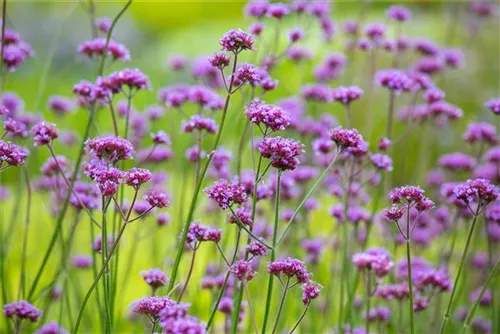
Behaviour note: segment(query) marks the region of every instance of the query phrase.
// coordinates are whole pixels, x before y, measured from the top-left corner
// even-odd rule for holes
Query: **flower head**
[[[43,122],[38,123],[33,127],[31,131],[33,135],[34,146],[39,146],[46,145],[50,144],[53,140],[57,139],[59,134],[57,128],[55,124],[43,121]]]
[[[27,149],[16,145],[11,142],[0,140],[0,167],[1,170],[3,163],[7,163],[7,166],[19,166],[25,163],[25,161],[29,153]]]
[[[334,101],[337,101],[343,104],[349,104],[353,101],[360,99],[363,96],[364,92],[362,89],[356,86],[351,86],[347,87],[342,86],[335,88],[333,91],[333,97]]]
[[[283,170],[292,170],[296,168],[299,163],[298,157],[303,153],[303,145],[299,142],[289,138],[273,137],[266,138],[259,144],[258,149],[262,156],[271,160],[271,165],[276,168]]]
[[[267,127],[274,131],[285,130],[290,123],[290,118],[286,111],[281,108],[277,106],[267,104],[257,99],[251,102],[246,111],[247,118],[253,123],[258,125],[263,124]]]
[[[234,204],[240,204],[244,203],[247,199],[247,195],[243,186],[237,182],[234,181],[230,183],[225,180],[221,180],[214,183],[211,188],[207,188],[204,190],[208,197],[213,200],[224,210],[228,208]]]
[[[144,280],[147,284],[154,288],[158,288],[167,284],[168,283],[168,279],[166,275],[161,269],[155,268],[150,268],[152,269],[145,270],[140,272],[140,273]]]
[[[302,300],[304,304],[305,305],[309,305],[312,300],[317,298],[319,296],[320,292],[323,287],[319,284],[311,280],[302,285]]]
[[[85,143],[87,151],[91,152],[100,159],[114,163],[120,160],[126,160],[132,158],[133,148],[132,144],[127,140],[120,137],[108,136],[106,137],[99,137],[88,139]]]
[[[240,282],[241,281],[250,281],[254,277],[256,273],[250,261],[239,260],[230,267],[230,272],[234,274]]]
[[[280,259],[270,263],[268,266],[268,272],[273,275],[278,276],[282,274],[286,275],[289,278],[295,277],[298,281],[304,283],[310,281],[310,274],[304,264],[304,262],[290,257]]]
[[[233,52],[234,53],[238,53],[244,50],[253,50],[254,39],[251,35],[241,30],[230,30],[221,38],[219,42],[221,46],[223,51]]]
[[[156,190],[152,190],[145,194],[143,198],[153,207],[162,208],[166,207],[170,205],[170,201],[168,195],[164,191]]]
[[[151,317],[158,318],[162,310],[168,307],[175,305],[175,302],[167,296],[162,297],[156,296],[150,297],[145,297],[137,301],[133,302],[131,307],[133,312],[146,315]]]
[[[21,321],[26,319],[32,322],[38,321],[42,313],[41,311],[27,301],[23,300],[19,301],[16,301],[9,304],[4,305],[3,312],[7,318],[16,318]]]
[[[411,78],[403,71],[396,69],[390,69],[386,70],[381,70],[376,73],[375,80],[377,84],[392,91],[396,94],[403,92],[409,92],[413,87],[413,82]]]

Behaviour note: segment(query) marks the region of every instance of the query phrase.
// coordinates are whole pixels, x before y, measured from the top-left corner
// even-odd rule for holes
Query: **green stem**
[[[298,327],[301,322],[305,316],[309,308],[310,304],[307,304],[307,305],[303,312],[299,318],[297,322],[294,326],[290,331],[289,334],[292,334]]]
[[[454,282],[452,291],[443,320],[443,321],[439,334],[443,334],[446,328],[451,312],[453,300],[460,280],[463,267],[468,254],[470,243],[473,235],[474,229],[478,216],[479,210],[479,206],[473,219],[471,226],[470,226],[466,243],[461,259],[459,267]]]
[[[366,288],[365,295],[366,304],[365,323],[365,333],[369,333],[369,326],[370,324],[369,317],[371,290],[371,280],[370,273],[365,273],[366,277],[365,278],[365,290]]]
[[[19,295],[24,298],[26,291],[25,292],[26,271],[27,249],[28,235],[30,222],[31,212],[31,202],[32,194],[30,180],[28,170],[25,165],[23,168],[27,192],[27,203],[26,210],[25,229],[22,244],[21,274],[20,277]]]
[[[281,179],[281,175],[282,171],[278,169],[278,174],[276,184],[276,191],[275,214],[274,220],[273,241],[273,245],[272,243],[273,248],[271,251],[271,262],[275,261],[276,257],[277,235],[278,231],[279,215],[280,191]],[[267,293],[266,304],[262,329],[262,333],[266,333],[266,329],[269,317],[271,306],[271,302],[273,289],[273,285],[274,275],[270,273],[268,281],[268,288]]]
[[[175,285],[178,270],[183,253],[184,247],[187,237],[188,232],[195,210],[199,192],[200,192],[203,182],[209,166],[214,156],[213,152],[217,150],[220,141],[224,126],[226,117],[228,111],[231,95],[228,91],[223,110],[220,126],[212,149],[200,175],[199,181],[192,196],[190,208],[184,224],[181,241],[180,241],[175,261],[172,270],[170,282],[168,287],[168,291],[171,292]],[[238,55],[235,54],[229,89],[230,92],[233,86],[234,76],[236,71],[237,59]]]
[[[187,288],[190,278],[191,278],[194,267],[196,256],[197,251],[197,247],[195,246],[193,250],[193,252],[187,277],[182,290],[179,296],[177,301],[179,304]]]
[[[285,236],[295,219],[297,215],[300,211],[302,207],[309,198],[313,193],[323,179],[334,164],[342,152],[340,150],[332,161],[318,178],[313,185],[309,191],[304,197],[298,206],[295,210],[292,216],[287,223],[286,227],[278,241],[276,245],[280,245],[283,240]]]
[[[285,299],[288,291],[290,281],[290,277],[288,277],[284,289],[283,295],[279,305],[279,307],[277,315],[276,320],[273,327],[272,334],[276,333],[277,328],[278,326],[279,320],[281,316],[284,304]]]
[[[407,261],[408,275],[409,297],[409,304],[410,326],[410,330],[411,334],[415,334],[414,320],[413,299],[413,286],[412,279],[411,258],[410,241],[409,237],[406,241]]]

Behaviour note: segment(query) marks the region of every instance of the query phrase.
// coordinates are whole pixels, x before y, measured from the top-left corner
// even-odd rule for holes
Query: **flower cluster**
[[[361,271],[365,271],[372,272],[378,277],[383,277],[387,275],[392,267],[393,263],[390,255],[387,250],[380,248],[372,248],[365,251],[366,252],[357,253],[352,256],[352,261],[357,268]]]
[[[263,125],[273,131],[277,131],[284,130],[289,126],[290,122],[290,118],[288,114],[281,108],[277,106],[266,104],[262,101],[255,99],[249,106],[246,111],[246,115],[249,120],[253,123],[259,125]]]
[[[20,321],[25,320],[29,320],[32,322],[38,321],[42,313],[41,311],[27,301],[22,300],[20,301],[12,302],[12,303],[4,305],[3,312],[7,318],[15,318]]]
[[[155,268],[150,268],[152,269],[145,270],[140,272],[140,273],[144,280],[147,284],[154,288],[158,288],[167,284],[168,283],[168,279],[166,275],[161,269]]]
[[[217,243],[220,241],[222,234],[222,230],[211,226],[207,226],[197,223],[192,223],[189,227],[186,242],[187,244],[191,244],[195,242],[204,242],[211,241]],[[195,246],[191,248],[196,248]]]
[[[268,272],[273,275],[277,276],[284,275],[289,278],[296,277],[297,281],[303,283],[307,283],[310,279],[310,274],[305,266],[304,262],[290,257],[277,260],[268,264]]]
[[[229,182],[225,180],[221,180],[214,183],[211,188],[207,188],[204,190],[208,197],[216,202],[218,206],[224,210],[229,208],[234,204],[240,204],[244,203],[247,199],[247,195],[243,186],[237,182]]]
[[[273,137],[266,138],[259,144],[258,149],[263,158],[267,158],[271,160],[271,165],[276,168],[282,170],[294,170],[300,162],[298,158],[303,152],[303,145],[299,142],[289,138]]]

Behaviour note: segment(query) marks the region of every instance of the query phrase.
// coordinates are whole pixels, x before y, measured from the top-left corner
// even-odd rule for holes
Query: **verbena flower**
[[[262,157],[270,159],[272,166],[281,170],[292,170],[296,168],[299,163],[298,157],[303,153],[303,145],[299,142],[289,138],[273,137],[267,137],[258,145],[258,149]]]
[[[92,267],[93,261],[92,257],[91,256],[83,255],[76,255],[72,257],[71,261],[73,266],[79,269],[88,269]]]
[[[483,179],[469,179],[464,183],[459,185],[455,188],[454,193],[457,199],[462,200],[468,204],[473,203],[477,203],[481,207],[483,207],[491,202],[496,200],[500,194],[498,187],[491,184],[490,181]]]
[[[362,89],[356,86],[351,86],[347,87],[342,86],[335,88],[333,91],[333,99],[343,104],[349,104],[353,101],[360,99],[363,96],[364,92]]]
[[[398,5],[394,5],[390,7],[389,7],[387,11],[386,12],[387,17],[392,20],[396,21],[403,22],[411,20],[412,15],[410,10],[406,7]]]
[[[130,54],[128,49],[124,45],[120,44],[113,40],[109,40],[106,50],[106,38],[96,38],[96,39],[89,41],[84,42],[78,46],[78,52],[91,58],[104,55],[104,52],[107,51],[106,55],[111,56],[115,60],[126,61],[130,60]]]
[[[170,200],[168,196],[164,191],[156,190],[151,190],[143,196],[143,199],[148,202],[151,207],[163,208],[169,206],[170,204]]]
[[[298,282],[305,283],[310,280],[310,274],[307,270],[303,261],[302,261],[289,257],[277,260],[268,264],[268,272],[273,275],[277,276],[284,275],[290,278],[295,277]]]
[[[236,276],[239,281],[248,281],[252,280],[256,273],[250,261],[239,260],[234,263],[230,268],[230,272]]]
[[[484,142],[491,145],[495,145],[498,141],[497,137],[496,128],[492,125],[488,123],[483,122],[481,123],[470,123],[466,131],[463,136],[463,139],[467,142],[473,144],[473,143]]]
[[[240,204],[244,203],[247,199],[247,195],[243,186],[237,182],[234,181],[230,183],[225,180],[221,180],[214,183],[211,188],[206,188],[204,190],[208,197],[216,202],[218,206],[224,210],[235,204]]]
[[[167,284],[169,280],[168,279],[166,275],[161,269],[157,268],[152,268],[150,269],[141,271],[140,273],[146,283],[152,287],[156,289]]]
[[[94,20],[94,26],[100,31],[104,33],[108,33],[111,27],[112,22],[111,18],[107,17],[99,17]]]
[[[440,166],[446,169],[453,171],[459,171],[461,170],[470,171],[476,166],[476,162],[475,158],[460,152],[455,152],[457,153],[452,153],[441,156],[438,162]]]
[[[39,309],[34,306],[27,301],[21,300],[6,304],[3,307],[3,312],[7,318],[13,319],[17,319],[17,321],[28,320],[32,322],[38,321],[42,313]]]
[[[126,184],[136,189],[139,189],[139,187],[150,180],[152,176],[151,172],[149,170],[141,168],[135,168],[135,167],[124,173],[124,177],[125,183]]]
[[[59,115],[63,115],[68,113],[72,111],[75,107],[76,105],[74,100],[63,96],[56,95],[49,97],[49,98],[47,106],[49,110]]]
[[[393,165],[392,160],[388,155],[382,154],[377,153],[370,156],[370,159],[374,167],[378,169],[388,171],[392,171],[393,169]]]
[[[250,254],[254,256],[265,256],[268,252],[269,251],[267,247],[264,246],[261,242],[255,241],[251,241],[250,244],[249,244],[245,246],[245,250]]]
[[[100,159],[108,161],[112,163],[116,163],[117,161],[131,159],[134,149],[132,144],[127,140],[120,137],[110,136],[105,137],[99,137],[88,139],[85,143],[87,151],[93,154]]]
[[[238,53],[244,50],[253,50],[254,39],[253,39],[252,35],[248,34],[241,30],[230,30],[221,38],[219,42],[221,46],[223,51],[233,52],[234,53]]]
[[[290,118],[288,114],[281,108],[277,106],[266,104],[262,101],[256,99],[251,102],[245,112],[248,119],[253,123],[259,125],[264,125],[269,128],[273,131],[285,130],[290,123]]]
[[[496,115],[499,115],[500,113],[500,98],[494,98],[489,100],[485,103],[485,107],[487,108]]]
[[[302,300],[304,304],[305,305],[309,305],[312,300],[317,298],[319,295],[323,287],[319,284],[311,280],[309,280],[309,281],[302,285],[301,290],[302,288]]]
[[[352,257],[352,261],[359,270],[371,271],[378,277],[382,277],[386,276],[389,272],[393,265],[390,255],[386,249],[380,248],[371,248],[364,252],[360,253],[355,253]]]
[[[150,297],[145,297],[132,303],[131,308],[133,312],[145,315],[149,317],[158,318],[161,311],[168,307],[175,305],[175,302],[167,296],[162,297],[156,296]]]
[[[36,334],[66,334],[69,332],[64,329],[64,328],[60,326],[54,321],[53,321],[49,323],[45,325],[44,325],[38,329],[35,333]]]
[[[27,149],[16,145],[8,141],[4,141],[0,139],[0,169],[3,167],[4,163],[8,166],[19,166],[24,164],[27,157],[29,153]]]
[[[196,114],[191,117],[188,121],[183,121],[181,126],[184,132],[190,133],[196,130],[201,131],[205,131],[210,134],[214,134],[217,133],[218,127],[216,123],[213,119],[209,118]]]
[[[389,69],[387,70],[380,70],[376,73],[375,78],[375,82],[380,86],[388,89],[394,92],[394,94],[398,94],[402,92],[406,92],[411,91],[414,86],[412,80],[404,71],[396,69]]]
[[[56,125],[52,123],[46,122],[40,122],[35,125],[31,130],[33,137],[34,146],[41,146],[50,144],[54,140],[58,138],[59,134]]]
[[[222,234],[222,230],[214,227],[210,226],[203,225],[196,222],[191,224],[190,224],[187,236],[186,243],[191,244],[195,242],[206,242],[211,241],[217,243],[220,241]],[[194,248],[196,247],[191,247]]]

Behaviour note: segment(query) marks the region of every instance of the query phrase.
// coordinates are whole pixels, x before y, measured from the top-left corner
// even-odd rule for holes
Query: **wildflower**
[[[254,38],[250,35],[241,30],[231,30],[222,36],[219,42],[221,46],[223,51],[232,52],[236,54],[244,50],[253,50]]]
[[[231,213],[229,216],[229,220],[227,220],[231,223],[237,223],[235,222],[241,223],[248,226],[252,226],[253,223],[251,217],[251,212],[247,209],[243,207],[240,207],[234,211],[235,215]]]
[[[186,243],[190,244],[194,242],[204,242],[211,241],[217,243],[219,242],[221,238],[222,230],[216,228],[211,226],[207,226],[197,223],[192,223],[189,227]],[[194,249],[195,247],[191,247]]]
[[[444,99],[446,95],[443,91],[437,88],[433,87],[431,88],[430,88],[425,91],[423,96],[425,101],[429,104],[444,100]]]
[[[464,183],[459,185],[455,188],[454,193],[457,199],[462,200],[468,204],[472,202],[478,203],[479,207],[483,207],[491,202],[496,200],[499,196],[499,189],[495,186],[491,184],[488,180],[482,179],[469,179]]]
[[[94,26],[100,31],[104,33],[108,33],[110,29],[112,22],[112,20],[108,17],[99,17],[101,18],[96,18],[94,22]]]
[[[124,173],[124,175],[125,183],[130,186],[137,190],[138,190],[141,185],[147,182],[151,179],[152,175],[150,171],[146,169],[140,168],[133,168],[128,171]]]
[[[289,278],[295,277],[298,282],[305,283],[310,280],[310,275],[305,266],[303,261],[302,261],[289,257],[277,260],[268,264],[268,272],[273,275],[278,276],[282,274],[286,275]]]
[[[146,283],[155,289],[165,285],[168,283],[168,279],[164,272],[157,268],[150,268],[152,269],[145,270],[140,272],[141,275]]]
[[[33,135],[34,146],[39,146],[46,145],[50,144],[53,140],[57,139],[59,134],[55,124],[47,122],[40,122],[33,127],[31,131]]]
[[[91,58],[98,56],[102,56],[106,51],[106,55],[111,56],[115,60],[126,61],[130,60],[130,54],[128,49],[124,45],[120,44],[113,40],[109,40],[107,47],[106,46],[106,38],[98,38],[93,40],[84,42],[78,46],[78,52]]]
[[[266,104],[258,99],[252,101],[246,111],[246,115],[249,120],[255,124],[259,125],[263,124],[267,127],[265,128],[269,128],[273,131],[285,130],[290,123],[290,118],[288,114],[281,108],[277,106]]]
[[[463,139],[467,142],[471,144],[479,142],[483,142],[494,145],[498,142],[497,137],[496,128],[492,125],[488,123],[470,123],[466,131],[463,136]]]
[[[214,53],[210,58],[209,56],[209,61],[212,66],[217,68],[222,69],[230,65],[230,57],[227,55],[221,52],[219,53]]]
[[[149,89],[150,87],[150,82],[148,77],[138,69],[131,69],[127,68],[120,71],[114,72],[106,77],[102,77],[98,78],[97,85],[101,88],[109,90],[115,94],[119,92],[123,92],[129,95],[133,93],[138,90]],[[126,87],[129,90],[125,90]]]
[[[302,285],[302,300],[304,304],[305,305],[309,305],[312,300],[317,298],[319,295],[322,288],[322,286],[314,281],[311,280]]]
[[[470,171],[476,166],[476,160],[472,157],[468,155],[458,152],[452,153],[441,156],[438,163],[442,167],[449,170],[453,171],[457,171],[461,170]]]
[[[241,84],[236,84],[239,85],[245,83],[255,84],[255,83],[259,82],[262,78],[259,72],[258,68],[253,65],[245,63],[239,66],[236,72],[235,79],[236,81],[240,83]]]
[[[4,141],[0,139],[0,170],[4,168],[3,164],[5,163],[9,166],[19,166],[24,164],[26,159],[28,155],[28,150],[22,147],[16,145],[8,141]]]
[[[256,273],[253,268],[251,263],[249,261],[239,260],[231,266],[230,271],[232,273],[236,276],[239,281],[248,281],[252,280]]]
[[[156,296],[146,297],[132,303],[131,308],[133,312],[146,315],[149,317],[158,318],[161,311],[168,307],[175,305],[175,302],[167,296],[162,297]]]
[[[376,73],[375,78],[376,83],[382,87],[384,87],[394,92],[394,94],[398,94],[402,92],[407,92],[411,90],[414,86],[411,78],[404,72],[400,70],[394,69],[390,69],[386,70],[380,70]]]
[[[167,194],[165,192],[157,190],[151,190],[145,195],[144,195],[143,199],[147,201],[151,207],[163,208],[168,206],[170,205],[170,201]]]
[[[387,155],[383,154],[380,154],[376,153],[378,154],[372,154],[370,158],[373,165],[375,167],[378,169],[388,171],[392,171],[393,169],[392,159]]]
[[[201,131],[205,131],[210,134],[214,134],[217,133],[218,127],[216,123],[213,119],[209,118],[196,114],[191,117],[188,121],[183,121],[182,126],[183,132],[190,133],[196,130]]]
[[[264,30],[265,28],[265,24],[261,22],[254,22],[249,26],[248,30],[250,33],[251,34],[255,36],[260,36]]]
[[[126,160],[132,158],[133,148],[132,144],[127,140],[120,137],[109,136],[105,137],[99,137],[88,139],[85,143],[87,151],[92,152],[97,158],[105,160],[114,163],[120,160]]]
[[[250,244],[249,244],[245,246],[245,250],[250,254],[254,256],[265,256],[268,252],[268,248],[264,246],[261,242],[255,241],[251,241]]]
[[[344,150],[353,151],[353,152],[362,147],[366,144],[361,136],[356,129],[345,129],[340,126],[330,131],[329,134],[330,139],[336,143],[340,150]]]
[[[151,137],[154,144],[166,144],[170,145],[171,143],[170,137],[164,132],[164,131],[160,130],[156,133],[151,133]]]
[[[204,190],[208,197],[216,202],[220,208],[224,210],[228,208],[234,204],[240,204],[244,203],[247,199],[247,195],[244,187],[240,184],[236,182],[229,183],[225,180],[221,180],[214,183],[211,188],[207,188]]]
[[[88,269],[92,267],[93,261],[91,256],[81,255],[74,255],[71,261],[73,266],[76,268],[81,269]]]
[[[64,328],[59,326],[55,321],[53,321],[49,323],[45,325],[44,325],[38,329],[35,333],[36,334],[66,334],[68,333]]]
[[[373,271],[377,277],[383,277],[387,275],[392,267],[393,263],[389,254],[385,249],[379,248],[371,248],[364,252],[360,253],[355,253],[352,258],[352,262],[357,266],[358,270],[362,270]]]
[[[292,170],[296,168],[299,163],[298,157],[303,153],[303,145],[299,142],[292,139],[277,137],[267,137],[259,144],[258,149],[262,156],[262,157],[270,159],[272,166],[281,170]]]
[[[53,112],[59,115],[63,115],[68,113],[72,111],[75,107],[75,103],[72,99],[62,96],[54,95],[56,96],[51,96],[48,101],[48,109]]]
[[[261,18],[265,16],[267,12],[269,7],[269,3],[266,1],[262,1],[252,0],[254,1],[249,1],[247,5],[245,7],[245,12],[247,16],[251,16],[257,18]]]
[[[3,312],[7,318],[15,318],[16,321],[29,320],[32,322],[38,321],[42,313],[41,311],[27,301],[21,300],[22,301],[17,301],[4,305]]]
[[[45,176],[52,176],[58,174],[59,172],[64,173],[67,167],[68,163],[67,158],[61,155],[57,155],[55,159],[53,157],[49,157],[47,161],[43,164],[40,170]]]
[[[333,100],[339,102],[343,104],[349,104],[353,101],[357,100],[363,96],[364,91],[360,88],[356,86],[352,86],[348,87],[341,86],[336,88],[333,91]]]
[[[332,101],[332,96],[331,91],[328,86],[321,84],[317,84],[313,85],[307,85],[303,87],[302,91],[302,95],[304,99],[312,101],[324,103],[328,103]]]
[[[400,300],[408,298],[409,294],[409,288],[406,282],[401,283],[385,285],[377,287],[376,296],[384,299],[389,301],[394,300]]]
[[[288,32],[288,38],[290,42],[290,43],[294,43],[300,40],[304,37],[304,34],[301,28],[298,27]]]
[[[370,23],[365,26],[364,31],[365,35],[370,39],[374,41],[378,41],[382,39],[383,39],[384,36],[386,31],[385,26],[384,24],[376,22],[372,22],[374,23]]]
[[[279,20],[290,13],[290,11],[287,5],[282,3],[273,3],[275,4],[270,4],[268,8],[267,9],[267,16],[278,19]]]
[[[494,98],[489,100],[485,103],[485,107],[487,108],[496,115],[499,115],[500,113],[500,98]]]
[[[403,6],[398,5],[394,5],[390,7],[389,8],[386,12],[387,17],[392,20],[396,21],[403,22],[411,20],[412,14],[411,16],[411,11],[407,8]]]

